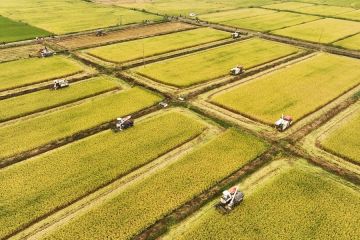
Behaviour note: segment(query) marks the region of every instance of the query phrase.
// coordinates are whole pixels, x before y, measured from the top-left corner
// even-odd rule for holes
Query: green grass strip
[[[80,131],[88,129],[121,116],[135,112],[150,106],[160,101],[160,97],[140,88],[137,87],[115,94],[103,97],[97,97],[92,99],[88,102],[61,110],[5,126],[0,128],[0,159],[26,151],[38,147],[55,140],[70,136]]]
[[[72,144],[2,170],[0,176],[0,194],[1,206],[0,223],[1,227],[0,237],[10,233],[19,227],[47,213],[76,199],[148,162],[167,152],[201,133],[205,127],[202,123],[181,113],[171,112],[156,116],[137,124],[133,128],[121,133],[114,133],[110,131],[106,131]]]
[[[266,149],[266,144],[255,137],[236,130],[229,130],[227,131],[205,145],[193,151],[173,164],[140,182],[129,187],[113,199],[105,203],[101,206],[95,209],[90,211],[52,234],[48,239],[72,239],[81,237],[83,239],[128,239],[159,219],[174,209],[215,184],[216,183],[253,159],[260,154]]]
[[[109,90],[119,88],[119,84],[115,80],[105,76],[96,77],[77,83],[73,84],[72,83],[70,87],[56,91],[50,90],[48,89],[24,95],[17,97],[7,99],[0,101],[0,106],[1,110],[0,115],[0,121],[2,121],[20,116],[26,115],[30,113],[36,112],[47,109],[52,107],[57,106],[96,95]]]

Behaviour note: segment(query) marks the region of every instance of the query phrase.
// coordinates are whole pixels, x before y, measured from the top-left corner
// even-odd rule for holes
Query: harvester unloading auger
[[[242,202],[244,197],[244,193],[240,191],[238,186],[234,186],[228,190],[223,191],[223,194],[221,198],[219,203],[215,206],[217,210],[224,214],[229,212],[236,206]]]

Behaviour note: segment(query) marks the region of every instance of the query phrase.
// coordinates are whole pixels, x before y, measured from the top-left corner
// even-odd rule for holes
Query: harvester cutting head
[[[244,70],[243,66],[239,65],[235,67],[230,70],[230,74],[233,75],[233,76],[242,74],[244,71]]]
[[[216,209],[222,213],[224,213],[224,214],[229,212],[237,205],[242,202],[242,201],[244,197],[244,193],[240,191],[238,186],[234,186],[228,190],[223,191],[223,195],[222,196],[219,203],[216,205]]]
[[[115,130],[118,131],[122,131],[129,128],[134,126],[134,122],[131,118],[131,116],[129,116],[122,118],[118,118],[116,119]]]
[[[65,88],[69,86],[69,82],[66,80],[55,80],[53,85],[53,89],[56,90],[63,88]]]
[[[286,116],[282,115],[280,119],[275,122],[275,128],[280,131],[284,131],[291,126],[293,119],[291,116]]]

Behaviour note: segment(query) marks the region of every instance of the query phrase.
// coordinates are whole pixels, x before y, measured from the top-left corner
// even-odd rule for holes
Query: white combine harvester
[[[242,74],[244,72],[244,68],[241,66],[239,65],[235,67],[230,70],[230,74],[234,76]]]
[[[241,35],[239,31],[236,31],[232,33],[231,36],[233,39],[236,39],[241,37]]]
[[[131,118],[133,117],[130,116],[126,116],[128,117],[118,118],[116,119],[115,130],[116,131],[122,131],[129,128],[134,126],[134,122]]]
[[[46,47],[45,47],[39,50],[39,56],[43,58],[50,57],[56,54],[55,53],[55,52],[51,50]]]
[[[56,90],[64,88],[69,87],[69,82],[66,80],[55,80],[53,85],[53,89]]]
[[[275,122],[275,128],[280,131],[284,131],[291,126],[293,119],[291,116],[286,116],[282,115],[280,119]]]
[[[223,191],[223,194],[220,200],[220,202],[216,205],[216,209],[217,209],[222,213],[227,213],[231,211],[234,207],[243,201],[244,197],[244,193],[240,191],[238,186],[234,186],[228,190]]]

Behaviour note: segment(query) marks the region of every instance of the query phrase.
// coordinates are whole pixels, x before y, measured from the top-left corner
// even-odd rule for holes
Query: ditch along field
[[[0,63],[2,62],[15,61],[13,60],[26,59],[32,57],[38,56],[38,53],[40,49],[44,48],[45,47],[40,44],[33,44],[29,45],[26,45],[17,47],[5,48],[0,48]]]
[[[2,0],[0,3],[0,15],[19,21],[30,24],[34,26],[55,34],[63,34],[120,25],[126,25],[136,23],[141,23],[145,20],[158,21],[162,20],[162,17],[137,11],[116,7],[106,6],[80,0],[69,1],[59,0],[36,1],[22,0]]]
[[[70,58],[63,56],[55,56],[50,58],[33,58],[14,61],[3,63],[0,64],[0,91],[16,88],[29,85],[48,81],[73,75],[84,72],[87,67],[79,63]]]
[[[282,163],[274,164],[274,162],[255,173],[246,179],[241,181],[239,185],[246,195],[244,201],[229,214],[223,215],[214,209],[218,200],[211,202],[192,217],[179,224],[161,239],[251,239],[345,239],[356,239],[360,234],[358,226],[360,217],[357,213],[360,209],[360,187],[350,183],[317,167],[310,165],[304,160],[287,160],[288,164]]]
[[[230,33],[209,28],[198,28],[196,29],[190,30],[158,36],[152,37],[121,43],[99,47],[85,50],[84,52],[92,56],[108,62],[117,63],[122,63],[143,58],[166,53],[211,42],[219,41],[230,37]]]
[[[48,35],[52,34],[46,31],[29,25],[25,23],[14,21],[10,19],[4,17],[0,15],[0,43],[5,43],[18,41],[23,40],[33,39],[37,37],[46,36],[50,36]]]
[[[214,138],[208,142],[200,145],[190,152],[173,163],[151,175],[142,179],[126,188],[115,197],[75,219],[52,233],[44,239],[74,239],[80,237],[84,239],[101,239],[105,238],[128,239],[137,234],[145,228],[202,192],[209,188],[224,178],[248,163],[266,150],[267,144],[253,136],[243,132],[234,129],[230,129]],[[214,166],[221,164],[222,167],[214,171]]]
[[[187,87],[192,85],[210,81],[225,76],[229,74],[230,69],[238,65],[242,65],[247,70],[266,63],[297,53],[302,50],[292,46],[260,39],[249,39],[200,52],[195,53],[176,58],[154,63],[133,69],[132,71],[138,74],[154,81],[177,87]]]
[[[30,159],[1,170],[0,181],[0,187],[2,207],[6,214],[0,215],[0,223],[2,227],[0,231],[0,236],[4,237],[49,213],[58,210],[112,182],[117,179],[150,162],[201,134],[206,129],[206,124],[190,115],[171,111],[137,122],[136,126],[124,132],[115,133],[111,130],[107,130]],[[181,123],[182,127],[178,128]]]
[[[167,22],[163,23],[160,23],[142,26],[138,26],[114,31],[107,32],[105,36],[98,37],[95,33],[60,38],[51,41],[61,48],[70,49],[79,49],[92,47],[104,45],[112,43],[141,38],[157,35],[185,30],[192,29],[196,28],[196,26],[183,23],[179,22]]]
[[[210,97],[209,101],[214,104],[234,112],[238,113],[266,124],[272,125],[282,114],[293,116],[295,122],[314,112],[328,103],[359,84],[360,70],[360,61],[356,59],[335,55],[320,53],[312,57],[252,80],[229,88],[223,89]],[[342,69],[351,69],[351,74],[343,74]]]
[[[119,83],[113,78],[105,76],[100,76],[84,80],[73,84],[68,88],[59,91],[55,91],[51,89],[42,90],[12,98],[7,99],[0,101],[1,112],[0,113],[0,123],[8,120],[38,112],[80,100],[113,90],[120,89]]]
[[[127,0],[129,1],[119,0],[95,0],[95,2],[106,4],[117,5],[126,7],[131,8],[135,8],[140,10],[145,9],[150,12],[155,13],[166,15],[177,16],[189,16],[190,13],[196,13],[196,14],[212,12],[223,11],[229,9],[239,8],[242,7],[257,6],[265,4],[270,4],[277,1],[271,0],[224,0],[220,1],[208,0],[182,0],[184,1],[170,0],[135,1]]]
[[[344,119],[340,122],[338,126],[334,126],[326,136],[321,138],[320,143],[321,147],[336,155],[338,155],[345,158],[350,159],[355,162],[360,163],[360,141],[359,143],[360,135],[360,111],[358,111]]]
[[[163,98],[139,87],[134,87],[127,89],[98,96],[57,111],[52,111],[36,116],[27,119],[16,121],[0,126],[0,163],[5,162],[7,158],[16,155],[18,156],[25,152],[38,148],[48,143],[71,136],[82,131],[86,130],[111,121],[120,116],[124,116],[152,106],[162,100]]]
[[[277,29],[281,29],[287,27],[297,25],[302,23],[311,22],[320,18],[317,16],[306,15],[288,12],[280,12],[272,10],[263,9],[257,8],[246,8],[230,11],[220,12],[209,14],[201,15],[198,17],[202,20],[220,24],[229,26],[258,31],[269,31]]]
[[[344,38],[351,36],[360,32],[360,22],[350,21],[330,18],[326,18],[311,22],[298,25],[291,27],[278,30],[271,32],[274,34],[297,39],[318,43],[325,43],[329,44]]]

